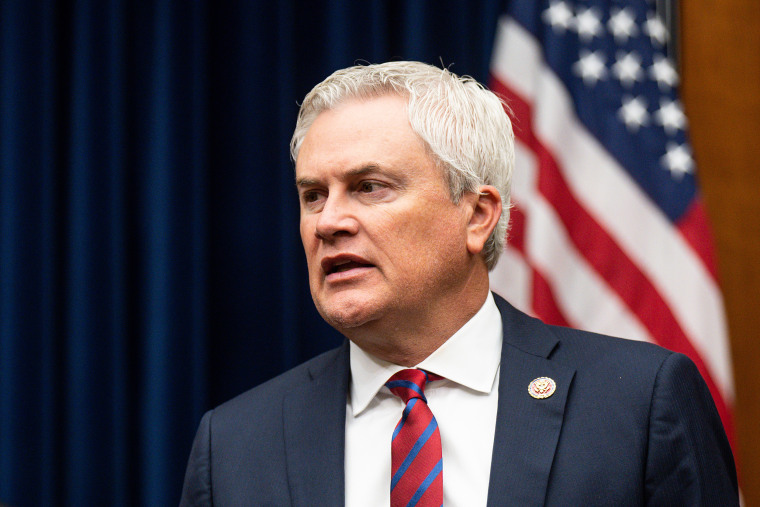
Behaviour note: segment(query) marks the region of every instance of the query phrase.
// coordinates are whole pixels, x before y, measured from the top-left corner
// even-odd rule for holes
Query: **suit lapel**
[[[488,505],[544,505],[550,472],[563,420],[566,401],[575,370],[548,360],[549,356],[559,342],[546,325],[521,313],[500,298],[495,297],[503,318],[504,338],[500,371],[498,408],[488,498]],[[556,392],[546,399],[535,399],[527,393],[530,382],[539,377],[551,377],[556,383]]]
[[[283,418],[288,477],[293,505],[344,505],[344,460],[346,399],[349,377],[349,349],[346,341],[333,359],[321,368],[310,371],[310,380],[289,393],[284,400]]]

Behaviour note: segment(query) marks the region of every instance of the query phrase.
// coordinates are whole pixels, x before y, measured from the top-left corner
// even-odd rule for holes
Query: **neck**
[[[415,366],[429,356],[451,337],[481,309],[489,293],[487,275],[485,282],[454,295],[443,302],[434,303],[433,311],[423,311],[411,318],[404,316],[396,319],[386,318],[371,322],[358,328],[344,330],[343,334],[366,352],[386,361],[403,366]]]

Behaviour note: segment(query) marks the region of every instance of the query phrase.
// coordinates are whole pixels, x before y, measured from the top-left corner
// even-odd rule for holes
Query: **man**
[[[508,219],[510,181],[514,155],[511,126],[499,99],[472,80],[417,62],[395,62],[339,70],[309,93],[302,106],[291,145],[301,209],[300,230],[308,264],[310,289],[316,306],[323,318],[349,339],[342,347],[320,356],[216,408],[203,416],[188,464],[182,503],[189,505],[419,505],[738,505],[734,462],[712,400],[694,365],[685,357],[651,345],[550,326],[526,316],[489,291],[488,274],[502,251]]]

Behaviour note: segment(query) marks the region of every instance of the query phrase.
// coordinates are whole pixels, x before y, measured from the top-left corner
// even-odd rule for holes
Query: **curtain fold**
[[[334,70],[362,61],[413,59],[449,66],[453,71],[485,81],[496,19],[503,2],[416,1],[318,2],[128,2],[121,0],[61,2],[0,0],[0,503],[11,505],[170,505],[178,502],[186,459],[198,421],[205,410],[340,342],[341,338],[320,319],[311,302],[298,230],[298,207],[288,146],[298,106],[306,91]]]

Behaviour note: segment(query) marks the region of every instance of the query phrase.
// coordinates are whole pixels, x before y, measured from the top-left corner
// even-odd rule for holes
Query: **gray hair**
[[[305,135],[319,114],[349,99],[365,100],[388,94],[395,94],[408,99],[408,117],[411,128],[424,142],[435,160],[444,170],[452,200],[457,204],[465,192],[477,192],[480,185],[492,185],[500,192],[502,203],[502,214],[497,225],[485,245],[483,254],[489,270],[495,266],[504,247],[509,219],[511,179],[514,162],[514,137],[510,120],[505,112],[505,103],[496,95],[468,76],[460,77],[448,70],[417,62],[389,62],[381,64],[355,66],[336,71],[307,94],[300,109],[290,148],[292,160],[296,160]]]

